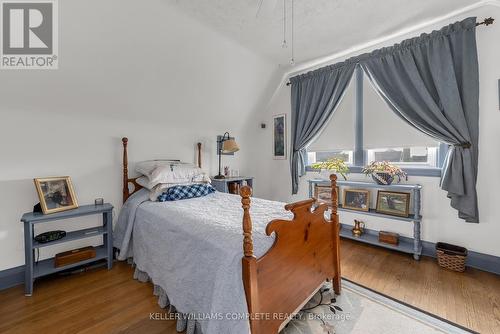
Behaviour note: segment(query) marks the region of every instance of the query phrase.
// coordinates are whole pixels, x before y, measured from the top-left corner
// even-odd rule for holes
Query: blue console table
[[[369,211],[360,211],[343,208],[341,204],[341,196],[339,193],[339,204],[338,211],[343,211],[357,214],[374,216],[413,223],[413,238],[400,238],[399,245],[394,245],[378,242],[378,231],[369,230],[359,237],[353,237],[350,225],[341,224],[340,236],[346,238],[378,246],[403,252],[413,254],[414,260],[419,260],[422,253],[421,228],[422,217],[420,213],[421,209],[421,192],[422,186],[418,184],[403,184],[381,185],[372,182],[350,181],[344,181],[338,180],[336,184],[340,187],[347,187],[355,189],[361,189],[372,188],[391,191],[408,192],[412,195],[410,199],[413,201],[413,209],[408,217],[395,216],[377,212],[375,209],[370,208]],[[309,196],[313,197],[315,185],[330,186],[330,181],[319,179],[309,180]]]
[[[31,296],[33,292],[33,282],[37,278],[96,261],[106,259],[108,269],[112,269],[113,257],[112,232],[112,214],[113,206],[108,203],[101,205],[88,205],[82,206],[76,209],[45,215],[41,213],[36,213],[30,212],[23,215],[20,221],[24,223],[25,257],[25,296]],[[68,265],[55,268],[54,263],[54,257],[34,263],[34,255],[35,249],[41,248],[74,240],[82,239],[96,236],[103,235],[103,245],[96,248],[96,257]],[[52,221],[85,216],[96,214],[102,214],[103,218],[103,225],[101,226],[68,232],[64,238],[54,241],[46,243],[39,243],[34,240],[34,229],[35,225]]]

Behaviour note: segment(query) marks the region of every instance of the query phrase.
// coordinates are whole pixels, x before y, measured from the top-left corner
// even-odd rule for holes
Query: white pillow
[[[151,174],[154,169],[161,166],[182,165],[194,166],[193,164],[185,163],[179,162],[181,161],[167,160],[146,160],[148,161],[143,161],[136,163],[135,168],[135,170],[139,173],[148,177],[150,177]]]
[[[135,180],[139,185],[149,190],[153,190],[156,186],[163,185],[167,188],[172,186],[179,185],[188,185],[194,183],[203,183],[203,181],[195,181],[191,182],[190,180],[176,183],[154,183],[150,182],[148,178],[146,176],[142,176]]]
[[[178,185],[188,185],[193,183],[183,183],[181,184],[158,184],[150,190],[149,197],[150,200],[154,202],[158,200],[158,196],[159,196],[170,187]]]
[[[201,182],[208,181],[208,178],[200,168],[192,165],[172,165],[174,164],[165,166],[165,165],[156,167],[150,174],[148,177],[150,182],[153,184],[166,183],[174,183],[193,182],[194,179]]]
[[[189,185],[199,183],[211,183],[210,178],[204,173],[199,175],[191,181],[187,181],[176,183],[162,183],[152,184],[146,176],[142,176],[137,179],[136,182],[143,187],[150,191],[149,197],[151,201],[157,201],[159,195],[160,195],[170,187],[181,185]]]
[[[210,182],[209,178],[206,175],[201,177],[204,173],[200,168],[190,163],[186,163],[178,161],[166,160],[151,160],[147,161],[143,161],[136,164],[136,171],[141,174],[147,177],[152,186],[153,186],[159,183],[167,183],[192,182],[194,178],[195,181],[206,182]]]

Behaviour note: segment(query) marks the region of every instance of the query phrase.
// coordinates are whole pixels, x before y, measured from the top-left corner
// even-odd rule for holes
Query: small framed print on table
[[[314,198],[316,199],[316,203],[319,204],[323,204],[323,203],[327,204],[330,209],[332,206],[332,192],[331,194],[332,189],[331,186],[322,185],[318,185],[316,184],[314,188]],[[339,188],[337,185],[337,195],[339,198]]]
[[[368,190],[354,189],[345,189],[343,199],[343,208],[352,210],[365,211],[369,211],[370,201],[370,193]]]
[[[78,207],[71,180],[69,176],[64,176],[62,177],[35,178],[34,181],[39,198],[43,214],[48,214],[73,209]]]
[[[273,116],[273,158],[280,160],[286,160],[286,114],[282,114],[280,115]]]
[[[377,202],[376,211],[380,213],[397,216],[408,217],[409,215],[409,210],[410,194],[402,192],[395,192],[383,191],[379,190],[377,194]]]

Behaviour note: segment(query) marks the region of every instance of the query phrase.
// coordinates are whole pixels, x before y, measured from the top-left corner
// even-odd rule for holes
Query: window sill
[[[442,172],[441,168],[402,168],[408,175],[409,176],[414,176],[435,177],[441,177]],[[359,174],[363,173],[362,172],[363,167],[359,166],[350,166],[349,169],[350,173]],[[318,170],[316,169],[311,168],[310,166],[306,166],[306,172],[318,172]]]

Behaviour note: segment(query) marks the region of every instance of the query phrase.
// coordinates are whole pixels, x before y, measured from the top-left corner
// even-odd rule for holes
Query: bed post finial
[[[200,142],[197,143],[198,159],[198,167],[201,168],[202,168],[201,155],[201,151],[202,143]]]
[[[251,203],[250,197],[252,194],[252,189],[248,186],[243,186],[240,191],[240,196],[242,197],[241,201],[244,212],[243,217],[243,232],[244,238],[243,243],[244,257],[254,257],[253,252],[252,228],[252,224],[249,212],[250,206],[250,201]]]
[[[128,181],[128,161],[127,148],[128,140],[127,136],[122,138],[123,150],[123,204],[127,200],[129,196]]]

